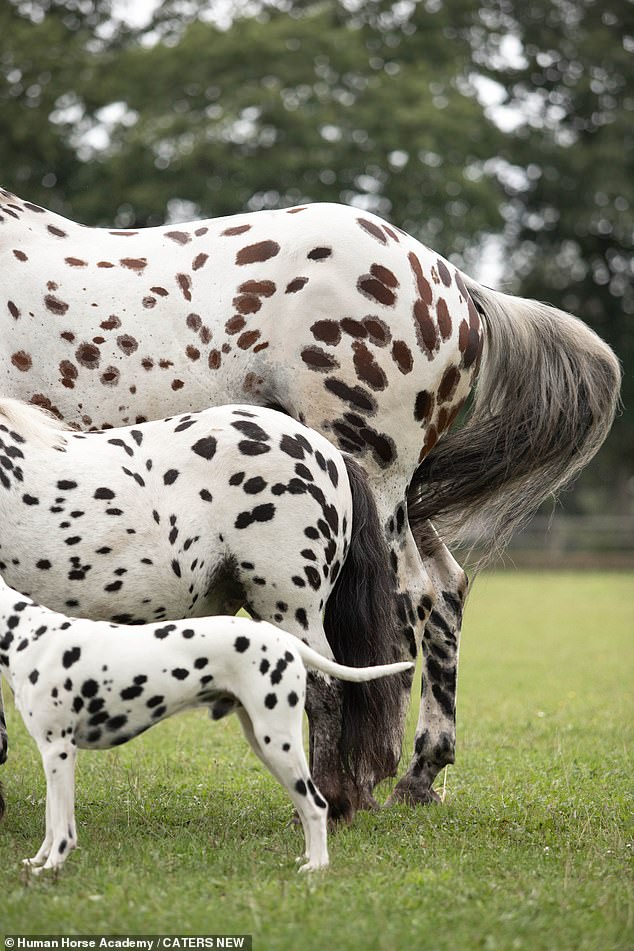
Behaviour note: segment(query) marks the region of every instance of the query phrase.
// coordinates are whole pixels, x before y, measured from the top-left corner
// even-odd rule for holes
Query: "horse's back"
[[[335,440],[342,448],[365,457],[368,468],[410,470],[450,421],[468,392],[475,366],[465,358],[473,316],[458,271],[434,252],[369,213],[342,205],[318,204],[134,231],[85,228],[14,198],[0,226],[1,273],[7,302],[2,367],[10,394],[38,403],[80,428],[126,424],[230,401],[278,404]]]

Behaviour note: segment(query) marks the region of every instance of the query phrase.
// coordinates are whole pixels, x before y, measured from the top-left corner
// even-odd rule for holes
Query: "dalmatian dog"
[[[249,745],[291,797],[302,822],[307,859],[300,872],[327,867],[327,804],[312,779],[303,749],[302,726],[307,667],[347,681],[361,682],[405,671],[414,665],[408,662],[355,669],[337,664],[271,624],[233,617],[201,618],[169,624],[155,623],[136,627],[66,617],[24,598],[0,580],[0,669],[8,678],[27,730],[37,743],[47,780],[46,833],[40,850],[24,864],[43,869],[58,869],[77,844],[74,809],[74,773],[77,748],[108,749],[123,744],[165,718],[193,706],[207,706],[214,720],[236,711]]]
[[[590,460],[609,431],[618,399],[620,368],[610,349],[579,321],[559,310],[487,289],[408,234],[372,214],[337,204],[315,204],[142,230],[88,229],[5,191],[0,193],[0,366],[6,394],[50,409],[59,419],[85,430],[126,425],[230,402],[276,406],[330,438],[362,464],[374,493],[393,569],[391,596],[399,621],[402,657],[414,657],[422,646],[421,705],[412,759],[394,793],[395,800],[430,803],[436,774],[455,757],[455,695],[460,633],[468,580],[447,546],[482,535],[485,550],[502,549],[513,528]],[[356,806],[372,804],[366,792],[393,769],[393,755],[386,748],[386,757],[368,757],[364,776],[358,778]],[[384,711],[385,729],[402,735],[409,686],[403,683],[399,710]],[[462,428],[451,427],[472,390],[472,411]]]
[[[354,460],[343,455],[322,436],[275,410],[235,404],[133,426],[88,433],[60,429],[54,418],[36,406],[0,399],[0,567],[6,582],[53,609],[79,616],[131,624],[232,613],[245,606],[252,616],[280,626],[328,658],[357,666],[390,662],[398,657],[399,633],[395,616],[390,620],[390,564],[378,517],[365,474]],[[394,770],[399,759],[398,738],[376,727],[381,713],[399,704],[400,687],[390,678],[367,687],[341,688],[338,683],[311,674],[308,703],[313,770],[335,817],[345,810],[350,793],[350,775],[359,769],[369,751],[384,758],[386,744],[392,744]],[[158,654],[163,646],[158,636],[148,642]]]

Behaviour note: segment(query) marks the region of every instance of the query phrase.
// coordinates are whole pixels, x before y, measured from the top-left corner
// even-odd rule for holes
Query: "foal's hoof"
[[[380,804],[370,792],[365,791],[359,794],[357,805],[357,810],[370,811],[375,811],[380,809]]]
[[[353,822],[356,812],[356,810],[349,798],[345,796],[340,796],[328,799],[328,823],[331,828],[335,828],[342,825],[349,825]]]
[[[416,783],[416,781],[403,777],[399,782],[386,802],[386,806],[402,803],[410,806],[419,805],[427,805],[441,803],[441,798],[435,790],[429,785]]]

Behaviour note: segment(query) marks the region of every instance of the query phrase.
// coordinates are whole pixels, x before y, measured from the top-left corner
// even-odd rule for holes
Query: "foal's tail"
[[[2,785],[0,782],[0,820],[2,820],[4,816],[5,811],[5,807],[4,790]]]
[[[480,541],[485,549],[485,556],[504,548],[514,530],[535,511],[544,499],[562,487],[590,461],[608,435],[619,402],[620,364],[609,347],[581,321],[553,307],[487,289],[463,275],[467,289],[484,323],[485,347],[472,410],[465,426],[447,434],[421,463],[410,486],[409,515],[413,530],[427,519],[438,520],[444,542]]]
[[[402,643],[394,608],[394,581],[390,566],[389,553],[374,499],[365,473],[354,459],[344,455],[352,496],[353,509],[351,541],[347,556],[326,606],[324,623],[326,635],[337,661],[348,667],[363,667],[389,664],[402,658]],[[383,777],[396,773],[400,752],[399,729],[403,689],[402,678],[390,676],[371,684],[344,684],[342,733],[340,750],[343,764],[354,777],[374,775],[378,769]],[[407,673],[407,684],[411,684],[411,674]]]

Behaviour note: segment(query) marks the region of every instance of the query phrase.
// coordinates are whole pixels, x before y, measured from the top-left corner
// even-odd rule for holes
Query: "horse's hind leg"
[[[396,786],[391,799],[413,803],[428,803],[440,799],[431,787],[437,775],[443,767],[454,762],[456,735],[456,683],[462,613],[467,587],[466,575],[436,534],[430,523],[426,523],[426,530],[418,535],[418,543],[425,570],[433,586],[435,602],[427,620],[422,643],[422,655],[423,669],[420,713],[416,730],[414,752],[407,771]]]

